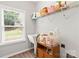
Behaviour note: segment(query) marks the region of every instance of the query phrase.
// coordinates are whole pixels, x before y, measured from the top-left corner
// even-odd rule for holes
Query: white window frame
[[[21,41],[25,41],[25,33],[26,35],[25,30],[25,11],[14,8],[5,6],[2,6],[1,11],[0,9],[1,13],[1,25],[0,23],[1,27],[1,33],[2,31],[1,35],[2,33],[2,37],[0,41],[1,42],[0,45],[6,44],[7,42],[7,44],[12,43],[18,42]],[[6,41],[5,40],[5,32],[4,27],[5,29],[4,20],[4,10],[13,11],[18,12],[23,14],[22,17],[23,15],[22,19],[23,17],[22,21],[23,19],[23,26],[22,25],[21,27],[23,27],[23,34],[23,38],[14,40]],[[12,26],[15,27],[20,27],[20,26]],[[0,5],[0,7],[1,7],[1,6]]]

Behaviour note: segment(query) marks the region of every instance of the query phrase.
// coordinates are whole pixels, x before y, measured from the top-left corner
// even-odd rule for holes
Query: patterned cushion
[[[43,33],[45,34],[40,34],[38,38],[37,39],[38,42],[47,46],[52,47],[50,46],[55,46],[59,44],[59,42],[56,38],[53,33]]]

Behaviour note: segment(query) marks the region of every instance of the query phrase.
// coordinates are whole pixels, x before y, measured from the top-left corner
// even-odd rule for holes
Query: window
[[[25,26],[24,19],[25,21],[24,17],[24,13],[19,11],[12,10],[6,9],[2,9],[2,19],[1,17],[2,23],[2,41],[4,42],[13,41],[20,40],[24,40],[25,38],[25,34],[24,29],[25,31],[25,27],[24,24]]]

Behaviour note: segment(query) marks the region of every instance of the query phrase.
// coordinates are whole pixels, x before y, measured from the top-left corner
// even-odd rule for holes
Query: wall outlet
[[[65,44],[61,43],[61,47],[64,48],[65,48]]]

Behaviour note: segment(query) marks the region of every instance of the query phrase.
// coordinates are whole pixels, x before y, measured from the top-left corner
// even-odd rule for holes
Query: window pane
[[[16,25],[22,25],[21,22],[20,18],[20,14],[16,12],[12,11],[8,11],[4,10],[4,24],[7,25],[13,25],[11,26]]]
[[[11,40],[21,39],[23,34],[23,32],[22,28],[14,27],[5,27],[5,39],[6,41]]]

